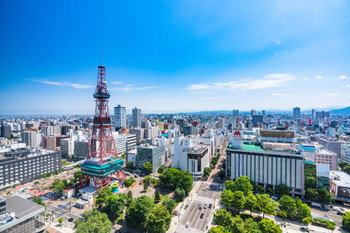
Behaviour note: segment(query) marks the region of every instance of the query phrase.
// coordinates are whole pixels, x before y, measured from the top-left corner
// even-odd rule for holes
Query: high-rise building
[[[256,115],[256,110],[252,109],[251,112],[251,117],[253,117],[253,115]]]
[[[72,157],[70,156],[74,155],[74,141],[70,138],[64,138],[66,139],[62,139],[60,140],[60,144],[62,155],[62,157]]]
[[[157,146],[151,145],[147,145],[145,146],[141,146],[137,148],[136,167],[142,169],[144,164],[149,161],[153,166],[153,171],[157,171],[157,170],[160,166],[165,165],[165,154],[164,145]]]
[[[316,110],[314,109],[312,109],[312,119],[316,119]]]
[[[118,105],[118,106],[114,108],[114,115],[115,117],[114,124],[117,129],[123,128],[127,128],[126,121],[126,108],[121,106],[122,105]]]
[[[225,127],[225,118],[219,118],[218,123],[218,127],[216,128],[220,129],[224,129]]]
[[[142,127],[141,126],[141,109],[139,109],[135,107],[136,108],[132,109],[132,112],[133,124],[132,124],[134,128]]]
[[[265,116],[261,115],[255,115],[251,116],[253,117],[253,124],[254,126],[258,126],[259,124],[263,122],[263,117]]]
[[[234,109],[232,112],[232,114],[233,118],[237,118],[239,115],[239,110]]]
[[[265,110],[262,110],[262,115],[265,116],[266,116],[266,114]]]
[[[54,135],[59,136],[61,134],[61,130],[60,126],[43,126],[42,129],[42,134],[46,136]]]
[[[296,121],[296,119],[300,119],[301,117],[301,112],[299,107],[295,107],[294,109],[293,107],[293,117]]]
[[[42,139],[41,134],[38,133],[34,131],[24,131],[22,135],[22,140],[27,146],[38,147],[41,145],[41,141]]]
[[[11,126],[9,125],[5,125],[3,124],[1,128],[1,135],[0,135],[1,137],[5,137],[9,138],[11,135]]]

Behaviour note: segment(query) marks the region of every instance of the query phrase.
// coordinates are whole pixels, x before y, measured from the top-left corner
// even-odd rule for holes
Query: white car
[[[190,222],[188,221],[185,226],[187,229],[189,226]]]

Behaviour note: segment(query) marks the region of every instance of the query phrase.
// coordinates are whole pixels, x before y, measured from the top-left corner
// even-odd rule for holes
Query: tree
[[[58,175],[59,174],[59,170],[56,170],[55,173],[55,175]]]
[[[174,193],[174,199],[178,202],[180,202],[184,200],[185,196],[186,195],[184,190],[179,188],[177,188]]]
[[[77,233],[87,233],[85,232],[94,233],[109,233],[111,232],[112,224],[105,213],[102,213],[96,210],[88,210],[90,211],[85,211],[80,219],[76,220],[74,229],[75,228]]]
[[[105,204],[107,200],[108,197],[113,196],[112,190],[110,186],[106,186],[104,187],[98,191],[98,196],[96,197],[95,204],[97,207],[97,208],[101,209]]]
[[[52,176],[51,172],[49,172],[45,175],[48,177],[51,177]]]
[[[133,198],[132,191],[130,189],[127,194],[128,199],[129,198]]]
[[[259,228],[259,223],[253,220],[253,218],[247,218],[244,222],[244,228],[246,233],[261,233],[260,229]]]
[[[222,226],[217,226],[219,227],[214,227],[209,230],[209,233],[229,233],[231,232]]]
[[[39,181],[35,181],[34,184],[35,185],[39,185],[41,183]]]
[[[155,195],[154,202],[157,203],[161,200],[160,194],[158,188],[155,193]]]
[[[290,194],[290,190],[288,186],[285,184],[281,184],[277,185],[276,189],[276,193],[282,195],[288,195]]]
[[[114,220],[118,218],[123,212],[125,205],[124,206],[125,201],[127,198],[126,194],[119,194],[118,196],[111,194],[113,195],[108,196],[106,202],[104,209],[103,207],[103,212],[105,212],[109,217],[109,219]]]
[[[52,191],[56,192],[57,194],[62,195],[63,192],[66,186],[65,187],[65,183],[61,182],[61,180],[57,179],[55,179],[51,186]]]
[[[259,227],[262,233],[282,233],[282,231],[279,225],[275,224],[273,220],[263,219],[259,222]]]
[[[147,232],[152,233],[165,233],[168,229],[170,226],[171,221],[172,217],[170,213],[166,207],[161,205],[157,205],[148,215],[146,220],[147,228]]]
[[[221,194],[221,202],[223,206],[227,208],[231,206],[232,206],[233,200],[233,195],[234,193],[230,190],[226,190],[225,188]]]
[[[144,188],[145,191],[149,189],[148,188],[150,184],[150,180],[149,176],[145,176],[143,180]]]
[[[239,214],[242,208],[243,209],[245,205],[245,197],[243,191],[236,191],[235,193],[234,191],[233,198],[233,206],[238,209]]]
[[[222,168],[219,173],[218,176],[219,177],[222,179],[224,179],[226,175],[225,171],[226,170]]]
[[[235,233],[243,233],[245,232],[244,227],[244,223],[241,217],[237,216],[232,218],[232,224],[231,231]]]
[[[235,182],[230,180],[228,180],[225,182],[225,186],[227,190],[231,190],[233,193],[235,189]]]
[[[245,196],[246,196],[253,192],[252,191],[253,187],[250,182],[250,178],[246,176],[239,176],[241,177],[237,178],[234,184],[234,191],[241,191],[243,192]]]
[[[203,176],[207,177],[210,176],[211,170],[209,167],[205,167],[203,172]]]
[[[44,203],[43,200],[39,197],[35,197],[31,200],[34,202],[45,207],[46,207],[45,201]]]
[[[311,217],[311,209],[308,205],[304,203],[298,198],[296,198],[297,217],[302,219],[307,217]]]
[[[306,217],[302,219],[302,221],[306,226],[307,224],[307,230],[310,223],[311,224],[313,221],[311,217]]]
[[[131,204],[127,209],[126,212],[125,219],[128,224],[128,225],[133,226],[139,229],[140,230],[144,230],[145,228],[146,216],[147,218],[148,213],[152,210],[155,205],[150,198],[144,195],[134,200]]]
[[[275,212],[278,205],[278,203],[272,200],[268,194],[259,194],[255,197],[257,198],[257,202],[258,210],[261,212],[263,212],[263,219],[265,214],[274,215],[276,215],[276,212]]]
[[[128,161],[126,165],[126,168],[129,169],[133,169],[134,167],[134,165],[132,161]]]
[[[346,212],[342,217],[342,224],[345,230],[348,230],[346,231],[350,232],[350,212]]]
[[[172,199],[169,198],[165,199],[162,203],[162,205],[166,207],[171,214],[172,212],[172,211],[175,206],[175,201]]]
[[[189,171],[178,170],[177,168],[172,167],[167,169],[166,169],[164,173],[159,176],[159,182],[160,186],[173,190],[174,190],[179,187],[179,188],[184,189],[186,193],[190,192],[193,186],[193,182],[192,177]]]
[[[245,208],[246,209],[250,211],[250,214],[255,211],[257,210],[257,201],[256,197],[252,194],[250,194],[246,197]]]
[[[212,166],[213,164],[215,167],[218,162],[218,158],[217,157],[213,157],[211,162]]]
[[[157,171],[159,174],[163,174],[165,169],[164,170],[164,166],[160,166]]]
[[[124,181],[124,185],[127,187],[130,187],[134,182],[135,184],[135,179],[132,177],[129,178]]]
[[[61,227],[64,220],[64,218],[63,217],[59,217],[58,220],[57,220],[60,225]]]
[[[184,190],[187,195],[192,189],[193,187],[193,179],[191,175],[184,175],[182,179],[180,180],[179,187]]]
[[[42,178],[44,179],[47,178],[46,174],[42,174]]]
[[[318,190],[319,197],[318,195],[318,201],[324,204],[329,204],[333,198],[332,197],[331,193],[325,188],[322,188]]]
[[[227,229],[231,229],[232,223],[232,217],[233,217],[231,213],[230,213],[225,209],[219,209],[214,215],[213,220],[216,225],[222,226],[226,228]]]
[[[150,162],[146,162],[145,164],[144,162],[143,168],[144,172],[148,174],[152,173],[153,171],[153,166]]]
[[[83,175],[81,171],[78,171],[74,172],[74,178],[75,182],[78,182],[82,176]]]
[[[344,162],[340,162],[339,165],[339,166],[342,170],[345,166],[348,166],[348,164]]]
[[[296,216],[297,213],[295,212],[297,211],[296,204],[295,200],[291,197],[287,195],[283,195],[279,202],[280,203],[279,208],[281,211],[285,212],[287,217],[292,217]]]
[[[319,193],[318,195],[318,193],[316,189],[308,188],[305,193],[305,197],[309,200],[313,201],[317,201]]]
[[[316,178],[314,177],[309,176],[311,177],[305,177],[305,189],[311,188],[315,189],[316,187]]]

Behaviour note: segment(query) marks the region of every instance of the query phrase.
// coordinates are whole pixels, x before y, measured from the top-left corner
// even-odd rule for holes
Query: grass
[[[162,203],[166,198],[167,200],[167,195],[165,195],[159,194],[161,195],[161,199],[158,204]],[[154,194],[151,199],[154,203],[155,195],[156,194]]]

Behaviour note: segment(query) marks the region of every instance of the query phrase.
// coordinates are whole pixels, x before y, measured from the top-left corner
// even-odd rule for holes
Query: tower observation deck
[[[105,66],[98,66],[97,84],[95,92],[93,95],[96,103],[94,120],[93,121],[93,129],[91,137],[89,141],[89,152],[87,156],[87,160],[81,165],[81,170],[83,175],[76,188],[79,189],[89,182],[95,186],[97,190],[109,184],[112,179],[117,179],[123,181],[126,179],[123,169],[124,160],[120,159],[117,153],[112,133],[112,122],[109,114],[108,101],[110,95],[107,89],[107,85],[105,71]]]

